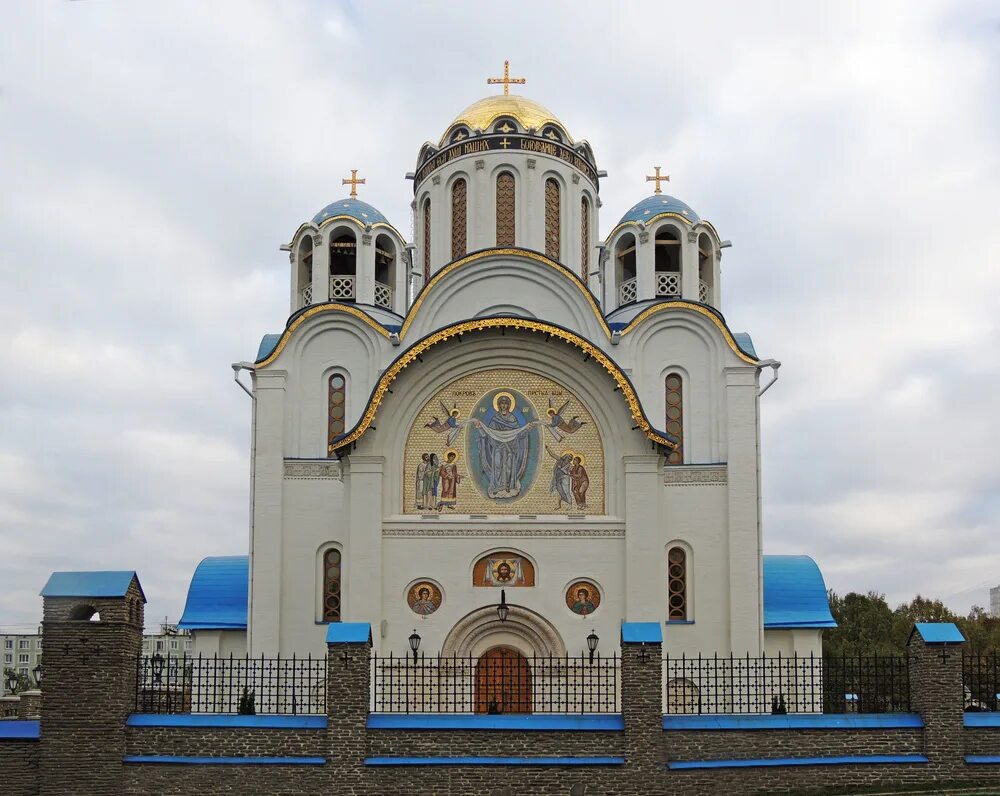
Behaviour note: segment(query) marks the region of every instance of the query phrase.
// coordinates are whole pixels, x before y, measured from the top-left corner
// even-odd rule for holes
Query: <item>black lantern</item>
[[[43,667],[41,661],[32,669],[33,673],[36,684],[39,688],[41,686],[43,675]]]
[[[165,657],[158,653],[156,653],[152,656],[151,660],[153,667],[154,682],[160,682],[162,679],[162,674],[165,664]]]
[[[414,632],[410,635],[408,640],[413,656],[414,663],[416,663],[418,658],[418,651],[421,641],[421,637],[414,628]]]
[[[496,608],[499,620],[502,623],[506,621],[509,613],[509,608],[506,602],[505,594],[505,590],[501,589],[501,599],[500,603]]]
[[[8,693],[15,693],[19,680],[16,672],[12,669],[7,669],[5,676],[6,689]]]
[[[589,659],[591,663],[593,662],[596,650],[599,642],[599,638],[593,630],[586,638],[587,645],[589,653]]]

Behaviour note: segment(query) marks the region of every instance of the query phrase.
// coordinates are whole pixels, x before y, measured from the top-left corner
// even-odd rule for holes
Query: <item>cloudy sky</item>
[[[982,3],[516,3],[487,8],[477,3],[139,2],[89,1],[4,3],[0,18],[0,626],[30,628],[40,616],[38,591],[52,569],[136,568],[150,600],[147,618],[179,618],[190,573],[203,556],[247,551],[250,401],[233,383],[230,362],[253,357],[261,334],[282,329],[288,310],[287,257],[278,250],[300,223],[345,192],[339,181],[354,167],[369,179],[361,194],[407,233],[415,154],[466,105],[494,90],[484,84],[509,57],[528,95],[552,109],[576,136],[589,139],[604,170],[602,232],[649,190],[642,177],[657,163],[673,176],[668,187],[735,243],[723,260],[724,311],[733,329],[751,331],[760,354],[782,360],[781,380],[763,399],[765,550],[812,553],[836,590],[878,589],[897,602],[921,591],[964,610],[1000,580],[1000,329],[1000,8]]]

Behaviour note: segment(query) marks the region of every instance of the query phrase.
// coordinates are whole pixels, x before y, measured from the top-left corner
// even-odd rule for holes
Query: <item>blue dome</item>
[[[701,220],[697,213],[684,202],[674,197],[663,194],[654,194],[637,203],[621,218],[619,225],[628,222],[642,222],[647,223],[657,216],[667,213],[671,213],[679,215],[693,224]]]
[[[388,223],[387,219],[374,207],[355,198],[346,198],[329,204],[313,217],[312,222],[317,225],[329,218],[336,216],[349,216],[357,220],[364,225],[380,223]]]

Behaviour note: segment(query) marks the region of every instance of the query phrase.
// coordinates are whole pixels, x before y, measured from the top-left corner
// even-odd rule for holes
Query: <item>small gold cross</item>
[[[342,184],[346,185],[351,184],[350,198],[357,198],[357,185],[362,184],[366,184],[366,178],[357,179],[357,169],[351,169],[351,179],[342,179]]]
[[[498,143],[506,150],[511,144],[511,142],[505,137]]]
[[[509,78],[509,60],[504,60],[504,74],[503,78],[487,78],[487,82],[489,85],[496,84],[503,84],[504,88],[503,95],[509,95],[509,86],[512,84],[522,85],[526,83],[526,78]]]
[[[664,181],[669,181],[669,175],[661,176],[660,172],[661,166],[654,166],[655,176],[646,176],[646,181],[655,181],[655,187],[654,194],[661,194],[662,192],[660,183]]]

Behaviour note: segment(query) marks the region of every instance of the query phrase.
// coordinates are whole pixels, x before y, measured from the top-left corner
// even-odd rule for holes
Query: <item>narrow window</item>
[[[330,261],[329,296],[332,301],[343,301],[352,302],[356,300],[356,294],[357,242],[353,233],[346,231],[331,239],[330,246]]]
[[[671,465],[682,464],[684,460],[683,455],[683,414],[682,391],[682,377],[676,373],[671,373],[666,377],[665,384],[666,412],[666,431],[678,440],[678,447],[667,456],[667,464]]]
[[[668,558],[668,621],[685,621],[688,614],[686,596],[687,587],[686,578],[686,554],[683,548],[676,547],[669,549]]]
[[[496,240],[497,246],[515,246],[515,178],[510,172],[504,172],[497,176],[496,187]]]
[[[431,201],[429,198],[424,201],[423,212],[423,281],[425,285],[429,282],[431,273],[431,266],[430,262],[431,250]]]
[[[674,231],[668,227],[662,227],[655,235],[655,252],[654,257],[656,284],[656,297],[661,298],[679,298],[681,294],[681,243]]]
[[[548,178],[545,184],[545,255],[551,259],[560,260],[560,185],[554,178]]]
[[[329,440],[330,444],[338,437],[344,434],[346,429],[346,380],[344,375],[337,373],[331,376],[329,380],[329,419],[328,423],[329,433]]]
[[[453,260],[463,257],[467,251],[467,184],[465,179],[458,179],[452,185],[452,249],[451,254]]]
[[[323,621],[330,622],[339,622],[341,618],[341,552],[334,548],[326,551],[323,560]]]
[[[587,197],[581,198],[581,278],[586,282],[588,278],[590,269],[590,206]]]

